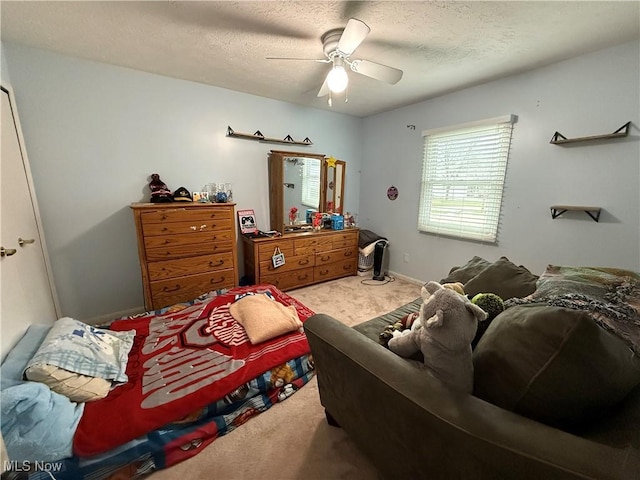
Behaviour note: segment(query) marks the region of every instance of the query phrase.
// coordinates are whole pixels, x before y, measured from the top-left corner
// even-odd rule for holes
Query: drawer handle
[[[329,270],[321,270],[320,273],[321,275],[325,275],[329,273]]]
[[[303,281],[301,280],[306,280],[308,278],[308,274],[303,275],[305,276],[298,276],[298,280]]]
[[[174,292],[180,290],[180,286],[178,283],[175,288],[164,287],[163,290],[165,292]]]
[[[326,261],[330,260],[331,257],[327,255],[328,256],[323,256],[321,257],[321,261]]]
[[[217,280],[213,278],[210,281],[211,284],[214,284],[224,282],[225,278],[223,275],[219,280]]]
[[[351,265],[343,265],[343,270],[347,271],[350,270],[351,270]]]
[[[224,264],[224,260],[219,260],[216,265],[213,261],[210,261],[209,264],[210,267],[221,266]]]
[[[309,263],[309,259],[303,259],[305,260],[301,260],[297,263],[301,266],[306,265]]]
[[[346,251],[344,254],[345,257],[349,257],[353,255],[353,251]]]

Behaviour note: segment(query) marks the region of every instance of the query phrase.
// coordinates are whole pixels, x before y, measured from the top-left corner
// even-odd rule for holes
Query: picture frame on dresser
[[[152,310],[191,300],[210,291],[238,286],[238,265],[235,203],[204,203],[190,202],[186,203],[134,203],[130,205],[136,226],[138,249],[144,295],[145,309]]]

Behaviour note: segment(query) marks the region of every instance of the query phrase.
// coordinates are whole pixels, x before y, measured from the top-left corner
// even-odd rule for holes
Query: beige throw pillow
[[[294,306],[286,306],[274,300],[263,294],[245,296],[230,306],[230,312],[234,319],[243,326],[251,343],[256,344],[266,341],[281,335],[301,329],[303,325]]]
[[[54,365],[44,364],[36,364],[26,369],[25,374],[29,380],[44,383],[53,391],[68,397],[71,401],[78,402],[87,402],[99,400],[107,396],[111,388],[112,382],[105,379],[78,374],[58,367]]]

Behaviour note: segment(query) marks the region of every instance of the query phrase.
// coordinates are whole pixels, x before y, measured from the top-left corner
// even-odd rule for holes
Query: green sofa
[[[422,361],[401,358],[380,344],[378,336],[385,326],[420,308],[421,298],[393,311],[352,328],[325,314],[313,315],[304,325],[315,363],[320,397],[330,423],[341,426],[386,479],[640,479],[640,361],[627,339],[622,341],[607,328],[594,322],[592,312],[549,304],[548,291],[556,291],[566,301],[563,290],[586,282],[592,287],[593,272],[557,271],[552,268],[535,283],[535,293],[519,296],[522,292],[515,292],[509,307],[490,324],[474,351],[475,395],[456,394],[421,368]],[[625,278],[624,291],[637,292],[638,274],[599,269],[596,275]],[[465,286],[478,275],[475,271],[473,278],[461,277]],[[493,288],[483,284],[481,291]]]

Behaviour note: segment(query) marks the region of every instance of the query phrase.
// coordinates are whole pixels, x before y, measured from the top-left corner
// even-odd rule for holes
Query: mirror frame
[[[298,152],[271,150],[268,157],[270,209],[270,229],[279,231],[283,233],[294,229],[286,223],[284,211],[284,157],[297,157],[319,159],[321,162],[321,167],[319,211],[323,211],[321,207],[326,204],[326,180],[325,155],[303,152]],[[307,223],[300,223],[297,227],[308,225]]]
[[[324,179],[323,188],[324,186],[324,202],[322,211],[327,212],[328,210],[327,205],[328,201],[333,200],[335,205],[336,194],[339,192],[341,202],[339,211],[333,212],[344,215],[344,190],[345,186],[346,164],[345,160],[335,160],[335,167],[330,167],[327,160],[324,160],[322,169],[325,171],[321,175]],[[329,187],[328,183],[329,177],[329,169],[334,168],[334,183],[333,194],[329,196]],[[339,166],[342,170],[341,183],[338,189],[335,188],[335,179]]]

